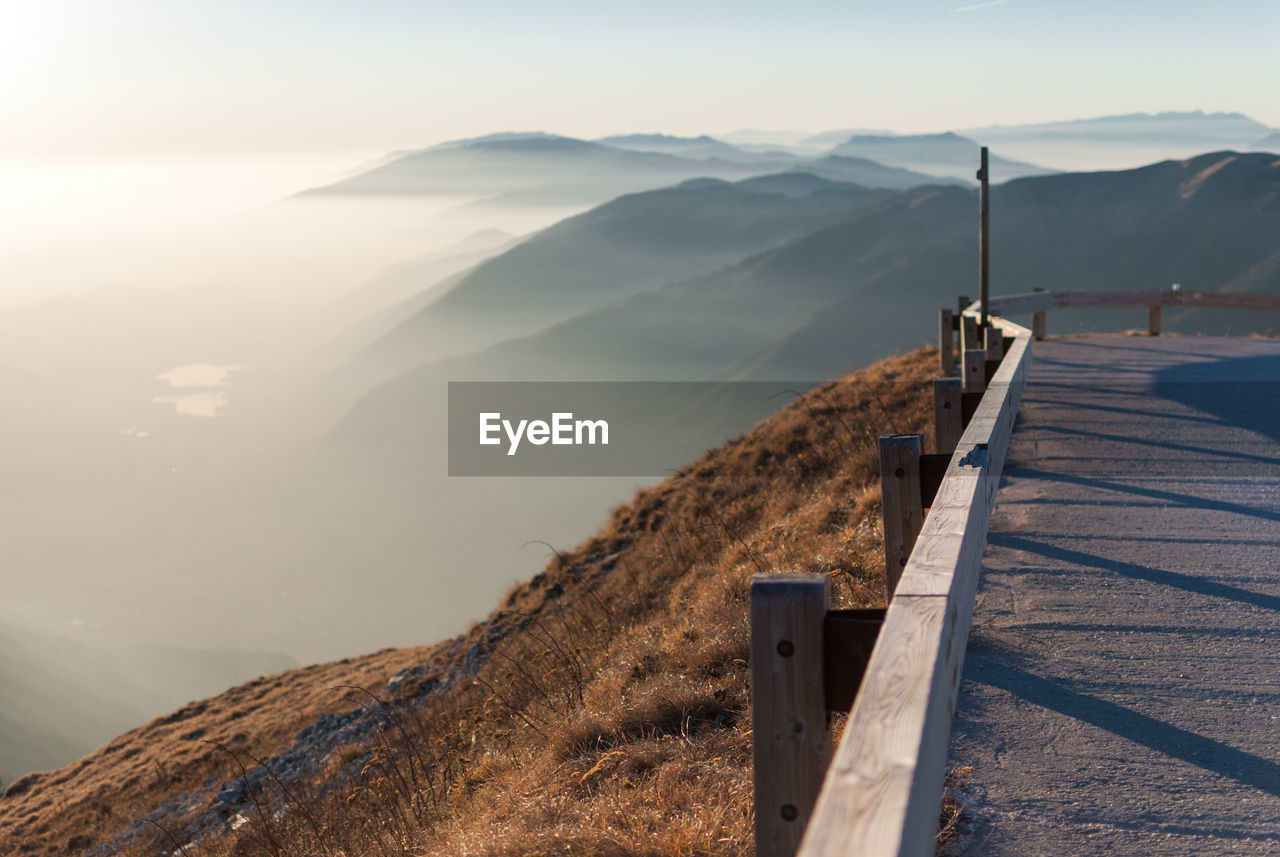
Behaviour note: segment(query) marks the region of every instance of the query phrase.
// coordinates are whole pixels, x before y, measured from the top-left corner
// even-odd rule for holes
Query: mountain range
[[[360,356],[375,376],[403,370],[431,360],[542,330],[550,325],[632,295],[705,274],[891,198],[895,192],[830,181],[804,173],[785,173],[731,183],[714,179],[694,179],[672,187],[623,196],[550,227],[450,280],[436,299],[421,309],[406,303],[402,309],[417,310]]]
[[[342,548],[325,549],[313,562],[358,562],[370,543],[414,544],[415,561],[397,568],[389,557],[365,573],[368,586],[414,572],[436,579],[462,614],[479,610],[521,567],[520,543],[534,539],[554,543],[599,521],[600,505],[622,495],[635,480],[450,480],[447,475],[447,386],[453,381],[706,381],[761,380],[789,382],[796,391],[884,355],[934,339],[937,308],[954,305],[957,293],[976,295],[976,192],[961,186],[927,186],[893,192],[856,191],[812,177],[801,184],[791,177],[738,184],[701,182],[618,200],[529,239],[462,276],[451,290],[365,351],[330,388],[368,389],[370,366],[384,359],[387,372],[401,370],[361,396],[329,434],[307,502],[324,502],[324,514],[351,524]],[[1222,152],[1132,170],[1019,178],[991,189],[992,283],[995,294],[1050,289],[1138,289],[1180,283],[1187,288],[1280,292],[1280,162],[1272,155]],[[539,294],[530,283],[566,298],[543,318],[545,327],[470,350],[455,342],[451,353],[403,370],[415,352],[406,346],[458,317],[446,297],[494,312],[536,306]],[[698,199],[743,205],[734,231],[773,236],[753,245],[721,232],[717,250],[731,262],[691,253],[682,240],[706,229],[710,248],[717,233],[695,217],[675,218],[672,202]],[[1213,311],[1169,310],[1164,320],[1167,330],[1248,331],[1277,326],[1270,318]],[[619,268],[603,267],[593,286],[589,267],[621,244],[622,260],[643,245],[652,260],[673,259],[660,277],[632,276],[616,287]],[[1094,329],[1138,327],[1145,319],[1136,311],[1087,318]],[[464,587],[451,570],[459,557],[495,577],[469,576]],[[1049,328],[1060,331],[1078,324],[1070,313],[1053,313]],[[749,427],[752,417],[743,408],[739,422],[721,421],[729,433]],[[400,617],[387,615],[388,625],[422,618],[420,604]],[[783,182],[789,193],[759,193],[773,181]],[[492,538],[494,520],[504,521],[505,539]],[[678,268],[688,263],[702,269],[681,278]]]
[[[951,132],[937,134],[917,135],[878,135],[858,134],[852,136],[830,150],[833,155],[864,158],[878,162],[941,177],[974,180],[981,146],[976,140]],[[1029,175],[1045,175],[1056,171],[1013,160],[991,153],[988,161],[992,181],[998,182]]]
[[[1250,148],[1256,151],[1265,151],[1275,153],[1280,152],[1280,131],[1277,131],[1258,141]]]
[[[383,450],[398,448],[423,428],[384,412],[406,402],[425,400],[427,389],[449,380],[822,379],[880,354],[913,344],[933,334],[934,308],[953,303],[955,293],[976,291],[975,191],[961,187],[927,186],[894,193],[856,192],[813,178],[804,196],[757,194],[763,183],[700,183],[629,198],[589,212],[482,264],[445,296],[386,337],[381,348],[413,339],[437,312],[450,319],[456,305],[524,313],[545,297],[563,318],[544,329],[481,350],[433,361],[391,380],[354,409],[344,425],[401,426],[402,441],[365,437],[360,445]],[[1280,291],[1280,162],[1270,155],[1222,152],[1128,171],[1054,175],[1014,180],[992,189],[992,283],[997,292],[1026,292],[1033,287],[1119,289],[1183,284],[1186,288]],[[716,253],[740,258],[712,269],[715,253],[694,261],[708,270],[675,280],[681,262],[651,278],[622,280],[607,266],[593,283],[590,260],[608,257],[624,232],[633,235],[651,258],[689,259],[687,220],[672,220],[671,204],[700,197],[711,207],[716,199],[756,202],[738,209],[741,221],[722,238],[772,230],[773,241],[723,241]],[[600,227],[613,220],[615,209],[628,212],[628,221],[614,234]],[[1208,316],[1196,324],[1221,325],[1225,316]],[[576,281],[561,279],[570,268],[581,272]],[[562,301],[547,284],[563,287]],[[533,257],[547,274],[534,274]]]
[[[327,186],[304,192],[303,197],[351,195],[410,195],[483,199],[510,205],[560,205],[593,204],[627,193],[654,188],[693,178],[739,179],[797,169],[833,180],[855,183],[869,187],[902,188],[937,180],[932,176],[855,157],[835,156],[801,159],[785,153],[762,157],[715,141],[680,141],[675,138],[655,139],[655,135],[621,138],[620,146],[541,133],[497,135],[447,143],[400,155],[369,170]]]
[[[1257,150],[1256,143],[1273,130],[1241,113],[1208,113],[1201,111],[1140,113],[1056,122],[972,128],[960,132],[997,148],[1004,154],[1074,170],[1137,165],[1163,159],[1183,159],[1203,152],[1223,150]]]

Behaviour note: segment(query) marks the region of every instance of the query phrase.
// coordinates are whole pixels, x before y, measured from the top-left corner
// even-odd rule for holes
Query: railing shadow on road
[[[1280,611],[1280,597],[1252,591],[1244,588],[1207,579],[1199,575],[1190,575],[1104,557],[1082,551],[1051,545],[1030,537],[990,531],[987,538],[990,545],[1037,555],[1051,560],[1171,587],[1198,595],[1229,600],[1269,610]]]
[[[1155,411],[1138,408],[1128,408],[1112,405],[1103,405],[1083,397],[1067,399],[1059,399],[1047,398],[1039,388],[1045,385],[1037,385],[1035,398],[1028,397],[1023,403],[1023,408],[1032,408],[1050,406],[1068,406],[1077,410],[1085,410],[1129,416],[1148,417],[1155,419],[1164,419],[1218,426],[1223,425],[1223,421],[1217,417],[1192,414]]]
[[[1231,513],[1272,521],[1280,522],[1280,512],[1273,511],[1243,504],[1213,499],[1186,493],[1148,487],[1104,478],[1088,477],[1024,467],[1011,467],[1006,470],[1007,475],[1027,479],[1039,479],[1062,482],[1138,496],[1181,505],[1188,508]],[[1051,497],[1036,501],[1051,504],[1055,502]]]
[[[1218,417],[1226,424],[1246,429],[1273,440],[1280,441],[1280,344],[1274,354],[1230,358],[1170,368],[1157,373],[1153,393],[1161,397]]]
[[[1124,635],[1138,633],[1177,636],[1194,636],[1269,639],[1274,638],[1275,632],[1272,627],[1236,627],[1206,624],[1202,620],[1183,624],[1173,625],[1051,622],[1027,622],[1018,624],[1018,630],[1031,632],[1044,631],[1059,633],[1072,633]],[[1257,694],[1260,698],[1280,704],[1280,692],[1263,692]]]
[[[994,657],[975,645],[969,655],[966,679],[1005,691],[1027,702],[1088,724],[1165,755],[1280,798],[1280,764],[1236,748],[1225,743],[1074,689],[1062,682],[1040,676],[1012,664],[1003,656]]]
[[[1115,443],[1137,445],[1146,448],[1152,447],[1196,455],[1204,459],[1223,458],[1250,461],[1255,463],[1280,467],[1280,457],[1261,455],[1154,439],[1150,437],[1119,435],[1064,426],[1037,426],[1035,431],[1048,434],[1067,435]],[[1210,464],[1213,462],[1201,460],[1200,464]]]

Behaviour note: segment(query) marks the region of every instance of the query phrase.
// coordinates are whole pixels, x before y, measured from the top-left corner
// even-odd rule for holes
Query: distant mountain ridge
[[[1141,113],[1044,123],[976,128],[961,131],[1014,156],[1071,169],[1115,169],[1165,159],[1184,159],[1208,151],[1249,149],[1272,129],[1240,113],[1208,113],[1201,111],[1150,113]]]
[[[660,134],[631,134],[606,137],[594,141],[602,144],[631,150],[668,153],[684,157],[701,158],[723,158],[729,160],[757,161],[766,158],[775,159],[788,157],[787,153],[779,151],[764,153],[749,151],[707,135],[692,137],[683,137]]]
[[[1280,152],[1280,131],[1276,131],[1256,143],[1250,148],[1255,151],[1259,151]]]
[[[970,179],[974,177],[981,146],[977,141],[952,132],[933,134],[905,135],[854,135],[832,149],[830,154],[866,158],[880,163],[948,177]],[[989,159],[992,181],[999,182],[1030,175],[1044,175],[1055,171],[1043,167],[1008,159],[991,151]]]
[[[425,195],[486,198],[522,205],[599,203],[622,194],[670,185],[692,178],[735,180],[791,170],[812,172],[834,180],[882,188],[902,188],[940,181],[936,176],[856,158],[800,158],[784,153],[754,154],[708,138],[660,138],[655,135],[623,138],[619,146],[538,132],[531,134],[497,134],[475,139],[455,141],[400,155],[360,174],[299,194],[303,197],[332,196]]]
[[[1079,119],[1056,122],[990,126],[966,130],[962,133],[1000,138],[1049,135],[1070,136],[1105,136],[1120,140],[1147,137],[1154,132],[1167,136],[1183,136],[1198,143],[1214,140],[1230,143],[1254,137],[1269,130],[1265,125],[1241,113],[1206,113],[1202,111],[1171,112],[1157,113],[1138,113]]]

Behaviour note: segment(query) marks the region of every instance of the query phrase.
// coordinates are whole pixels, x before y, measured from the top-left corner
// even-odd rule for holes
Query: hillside
[[[70,767],[13,782],[0,800],[0,852],[31,855],[196,853],[213,855],[456,854],[694,855],[752,853],[747,598],[750,575],[762,570],[828,573],[841,606],[873,605],[884,601],[875,438],[884,431],[922,431],[929,422],[936,350],[886,360],[814,392],[614,510],[606,527],[511,591],[498,610],[456,639],[423,648],[390,650],[258,679],[130,731]]]

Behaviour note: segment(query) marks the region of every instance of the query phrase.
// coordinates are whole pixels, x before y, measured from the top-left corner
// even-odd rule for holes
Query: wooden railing
[[[939,317],[941,377],[934,382],[936,455],[922,455],[919,435],[891,435],[880,438],[882,496],[888,605],[887,610],[831,610],[825,575],[758,575],[751,590],[753,712],[757,857],[923,857],[934,854],[954,705],[994,499],[1031,360],[1032,340],[1043,338],[1049,310],[1094,307],[1148,307],[1148,333],[1159,335],[1163,306],[1280,310],[1280,295],[1171,290],[1037,292],[990,299],[988,327],[979,329],[980,306],[961,297],[957,312],[943,309]],[[832,756],[827,715],[834,711],[849,711],[841,741]],[[1031,330],[1001,316],[1032,313]]]
[[[885,436],[880,440],[887,578],[888,610],[829,611],[827,581],[823,575],[761,575],[752,586],[752,648],[757,854],[761,857],[856,855],[932,855],[936,837],[952,713],[994,497],[1031,358],[1031,330],[995,317],[985,332],[977,329],[976,314],[961,298],[961,314],[942,313],[941,378],[935,382],[936,455],[922,455],[919,435]],[[827,721],[828,711],[849,711],[842,739],[832,761]],[[952,344],[956,333],[961,344],[958,362]]]
[[[1162,309],[1167,307],[1280,310],[1280,295],[1255,293],[1210,292],[1173,288],[1135,291],[1036,291],[990,299],[990,314],[1004,316],[1031,313],[1033,338],[1041,339],[1045,336],[1047,311],[1054,309],[1144,307],[1148,308],[1148,334],[1159,335],[1162,331]]]

